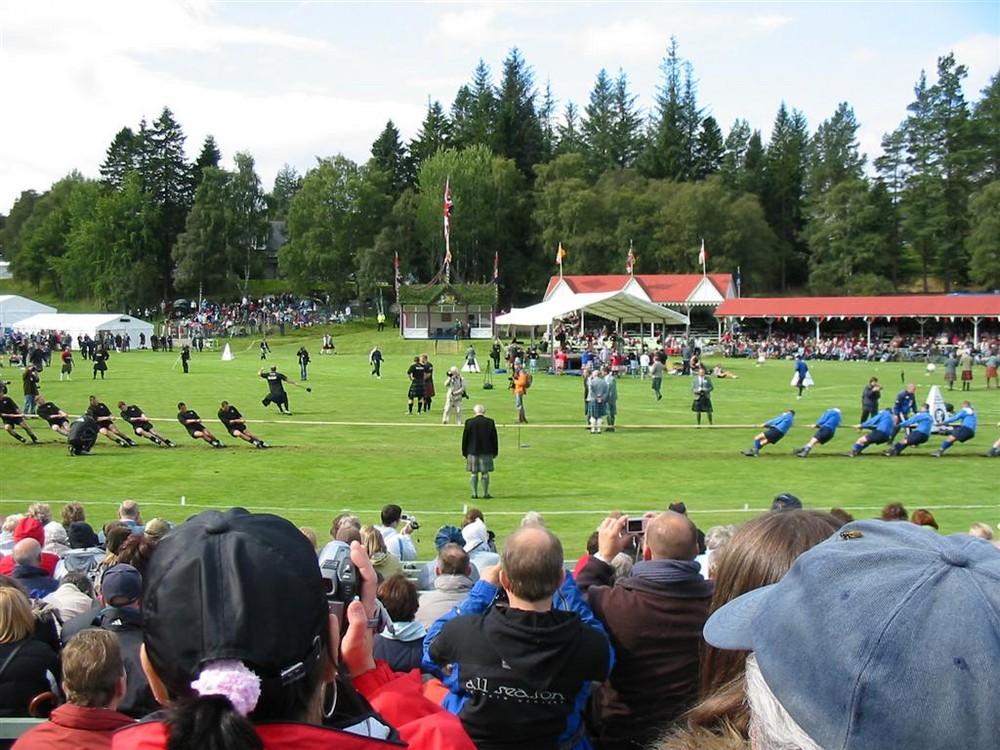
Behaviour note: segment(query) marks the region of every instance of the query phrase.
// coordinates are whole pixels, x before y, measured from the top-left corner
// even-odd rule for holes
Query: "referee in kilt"
[[[471,496],[474,500],[479,497],[478,492],[481,478],[484,498],[488,499],[492,497],[489,491],[490,483],[490,474],[494,467],[494,460],[498,454],[498,438],[495,422],[484,415],[485,407],[481,404],[476,404],[473,408],[474,416],[465,422],[462,440],[462,453],[466,460],[467,469],[470,473]]]

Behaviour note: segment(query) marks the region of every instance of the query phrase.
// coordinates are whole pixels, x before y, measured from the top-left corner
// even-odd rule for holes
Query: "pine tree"
[[[439,101],[428,102],[428,111],[417,135],[409,144],[409,150],[414,174],[418,173],[422,162],[442,149],[448,148],[451,142],[451,125]]]
[[[534,88],[532,72],[515,46],[504,61],[502,80],[499,91],[497,115],[493,143],[493,152],[513,160],[522,174],[531,182],[534,178],[534,166],[542,161],[542,129],[535,106],[536,92]]]
[[[200,184],[204,170],[210,167],[215,168],[219,168],[222,160],[222,155],[213,136],[209,133],[206,137],[199,155],[192,168],[192,191],[195,191]]]
[[[385,173],[387,177],[390,194],[395,201],[406,187],[412,184],[413,176],[410,172],[410,161],[400,138],[399,132],[392,120],[389,120],[379,137],[373,144],[371,149],[372,159],[375,167]]]

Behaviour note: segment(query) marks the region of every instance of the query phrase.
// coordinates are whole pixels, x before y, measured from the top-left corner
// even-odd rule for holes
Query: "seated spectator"
[[[25,516],[17,522],[12,531],[13,544],[11,552],[16,544],[26,539],[34,539],[38,543],[40,551],[45,543],[44,525],[38,518],[31,516]],[[42,550],[39,565],[47,575],[52,576],[59,561],[59,556]],[[13,571],[15,564],[13,553],[0,560],[0,575],[10,575]]]
[[[789,510],[767,513],[741,525],[719,555],[711,611],[715,611],[728,601],[744,593],[780,580],[800,554],[830,537],[842,524],[832,515],[816,511]],[[711,748],[745,748],[749,735],[749,715],[745,704],[744,653],[722,650],[705,643],[701,659],[701,687],[699,703],[683,716],[685,722],[654,746],[655,750],[707,750]]]
[[[53,710],[48,721],[30,728],[13,745],[14,750],[50,750],[54,748],[74,748],[82,750],[99,750],[112,747],[111,733],[116,729],[133,723],[133,719],[115,710],[125,694],[126,678],[117,635],[101,630],[88,630],[79,634],[62,652],[63,688],[67,702]]]
[[[599,747],[609,750],[623,750],[646,744],[657,736],[661,726],[672,721],[697,699],[702,628],[708,615],[714,585],[702,577],[695,558],[698,552],[696,527],[685,515],[671,511],[649,517],[644,535],[642,561],[635,564],[631,577],[620,579],[612,587],[613,571],[610,562],[630,541],[624,532],[628,517],[607,517],[599,528],[599,550],[580,572],[579,583],[596,617],[605,625],[615,651],[615,665],[606,683],[598,689],[594,704]]]
[[[11,576],[23,585],[32,599],[39,599],[52,592],[58,587],[58,582],[41,567],[42,548],[38,541],[31,537],[20,540],[15,546],[12,555],[14,566]]]
[[[520,527],[528,527],[545,528],[546,526],[543,515],[535,511],[530,511],[525,514],[520,523]]]
[[[376,526],[366,525],[360,529],[361,540],[375,570],[380,582],[393,575],[402,573],[402,566],[399,558],[388,552],[382,535]]]
[[[116,522],[105,525],[105,554],[98,564],[96,572],[96,579],[95,590],[100,596],[103,576],[106,571],[118,563],[118,554],[123,544],[132,534],[128,528]]]
[[[836,518],[843,524],[851,522],[855,520],[852,514],[842,508],[835,507],[830,510],[830,514]]]
[[[93,597],[93,586],[91,581],[84,573],[72,572],[66,574],[59,582],[59,588],[42,598],[45,603],[55,609],[60,622],[64,623],[79,615],[92,609],[96,603]]]
[[[489,549],[489,533],[482,518],[478,518],[463,527],[462,532],[465,550],[469,553],[471,563],[480,571],[487,567],[498,564],[500,558],[498,554]]]
[[[857,521],[802,555],[780,582],[744,594],[716,611],[705,626],[705,639],[718,648],[753,651],[746,661],[747,687],[751,728],[755,747],[835,748],[920,748],[924,750],[995,747],[1000,731],[1000,714],[996,710],[996,665],[1000,659],[997,625],[1000,620],[1000,556],[988,542],[962,535],[940,535],[913,524]],[[922,686],[933,691],[933,700],[921,700],[901,686]]]
[[[773,499],[771,509],[772,511],[791,510],[799,510],[803,509],[803,505],[800,499],[789,493],[780,493]]]
[[[403,561],[417,560],[417,551],[411,537],[412,527],[408,521],[401,525],[402,509],[398,504],[387,504],[381,511],[381,525],[374,526],[382,535],[388,552]]]
[[[56,567],[54,577],[58,580],[62,580],[68,572],[82,572],[93,582],[97,581],[98,565],[105,556],[105,550],[98,546],[98,539],[90,525],[83,521],[75,521],[69,526],[68,538],[70,549],[59,561]]]
[[[969,534],[990,541],[995,537],[992,529],[989,524],[978,522],[970,526]]]
[[[348,512],[340,514],[333,519],[330,530],[330,535],[332,539],[337,540],[339,531],[346,526],[352,526],[360,531],[361,521],[357,516]]]
[[[119,522],[128,528],[132,533],[142,533],[144,528],[139,505],[135,500],[124,500],[120,505],[118,510]]]
[[[507,537],[500,566],[480,571],[483,577],[474,587],[466,601],[433,624],[425,640],[424,668],[442,679],[450,691],[443,705],[459,716],[479,750],[516,747],[531,748],[588,748],[581,713],[593,682],[604,682],[614,661],[606,634],[563,567],[562,546],[559,539],[545,529],[520,528]],[[506,595],[506,604],[496,602],[500,588]],[[556,594],[565,609],[555,609],[552,602]]]
[[[53,689],[57,683],[59,672],[59,661],[54,649],[34,638],[36,623],[29,600],[23,591],[13,586],[0,586],[0,661],[5,667],[0,674],[0,717],[28,717],[28,706],[37,695]]]
[[[718,553],[731,539],[737,528],[735,525],[711,526],[705,535],[706,551],[695,558],[699,565],[702,576],[706,579],[714,579],[714,572]]]
[[[54,554],[61,558],[70,548],[68,544],[68,537],[66,529],[58,522],[54,521],[49,521],[43,528],[45,541],[43,547],[43,551]]]
[[[341,641],[341,624],[331,618],[315,553],[295,526],[279,517],[235,509],[227,512],[207,511],[176,527],[159,545],[150,562],[145,589],[145,666],[157,696],[167,708],[167,715],[119,730],[114,739],[118,750],[182,748],[342,748],[353,750],[374,750],[388,746],[382,739],[400,739],[415,750],[438,748],[472,750],[472,744],[452,717],[422,695],[422,681],[418,673],[397,674],[372,659],[369,621],[376,613],[375,574],[360,545],[351,545],[351,558],[360,574],[360,599],[347,606],[349,625]],[[379,714],[374,714],[357,700],[355,687]],[[327,720],[354,732],[323,726],[325,712]],[[252,617],[233,618],[233,611],[253,613]],[[343,662],[345,678],[338,675],[337,663]]]
[[[435,576],[433,580],[433,590],[421,593],[419,597],[419,607],[416,613],[416,619],[427,629],[440,617],[462,602],[467,597],[475,582],[471,579],[472,568],[468,554],[460,544],[449,542],[440,548],[435,565]]]
[[[881,520],[888,521],[908,521],[908,515],[902,503],[895,502],[885,505],[881,512]]]
[[[465,541],[460,528],[452,525],[445,525],[440,528],[435,536],[435,546],[438,554],[446,544],[456,544],[464,547]],[[434,590],[434,581],[438,573],[438,558],[424,564],[418,572],[417,581],[417,587],[419,591],[424,592]],[[477,567],[470,562],[471,571],[468,576],[474,582],[479,580],[479,573]]]
[[[316,532],[313,528],[306,526],[300,526],[299,530],[310,542],[314,549],[316,549],[318,544],[318,538]]]
[[[69,502],[63,506],[60,516],[60,521],[68,533],[72,523],[77,522],[86,522],[86,514],[84,506],[78,502]]]
[[[77,634],[88,628],[97,628],[113,632],[118,635],[127,677],[127,690],[118,707],[119,711],[134,718],[142,718],[156,709],[157,705],[142,669],[140,650],[142,643],[142,577],[138,570],[127,564],[116,564],[105,572],[100,593],[101,604],[75,617],[64,624],[62,632],[63,644],[69,644]]]
[[[392,627],[383,631],[375,637],[373,647],[374,656],[387,662],[393,671],[407,671],[420,668],[426,630],[423,624],[414,620],[419,604],[416,586],[402,574],[395,574],[385,579],[378,588],[378,597],[385,607],[392,622]]]
[[[144,533],[133,533],[125,538],[118,550],[116,564],[125,564],[130,565],[139,571],[140,575],[144,574],[150,558],[157,543],[155,538]]]
[[[913,512],[910,518],[911,523],[922,526],[928,526],[938,530],[938,525],[932,513],[925,509],[918,509]]]
[[[5,517],[0,528],[0,552],[5,556],[9,556],[13,549],[15,543],[14,534],[14,530],[19,523],[24,518],[24,514],[10,514]],[[2,559],[0,559],[0,564],[2,564]]]
[[[167,533],[171,528],[171,524],[167,521],[161,518],[154,518],[144,525],[143,532],[148,539],[155,543]]]

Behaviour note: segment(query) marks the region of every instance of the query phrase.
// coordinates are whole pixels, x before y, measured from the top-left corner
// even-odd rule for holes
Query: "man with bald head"
[[[598,529],[598,550],[579,573],[579,585],[586,593],[591,609],[608,631],[616,656],[616,664],[607,682],[598,691],[594,705],[601,750],[618,750],[648,746],[662,731],[664,725],[674,720],[695,702],[699,687],[699,654],[714,584],[703,579],[694,558],[698,555],[697,528],[684,514],[669,511],[645,516],[645,531],[639,534],[642,553],[629,576],[613,582],[612,559],[629,545],[633,535],[625,532],[629,520],[627,516],[605,518]]]
[[[12,552],[14,567],[12,573],[12,577],[20,581],[32,598],[42,598],[56,590],[58,583],[41,566],[42,547],[36,539],[27,536],[16,543]]]
[[[603,627],[596,621],[571,577],[564,572],[562,543],[547,529],[523,526],[507,537],[499,566],[485,568],[466,599],[434,623],[425,638],[423,668],[441,679],[450,691],[442,704],[458,716],[479,750],[513,747],[578,750],[591,747],[583,730],[582,707],[586,704],[591,683],[605,681],[613,658]]]

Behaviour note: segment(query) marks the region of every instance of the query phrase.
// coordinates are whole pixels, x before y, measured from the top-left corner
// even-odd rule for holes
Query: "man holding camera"
[[[683,514],[669,511],[643,519],[606,517],[598,529],[598,551],[581,569],[578,580],[596,617],[605,625],[615,648],[616,662],[607,682],[598,690],[595,703],[601,750],[622,750],[651,744],[665,726],[691,706],[698,697],[701,635],[713,593],[713,582],[704,580],[695,558],[698,553],[697,529]],[[612,559],[627,546],[636,533],[643,539],[641,560],[636,563],[630,576],[613,582]]]
[[[382,524],[373,526],[382,534],[388,551],[402,561],[417,560],[417,551],[411,537],[411,532],[419,528],[419,524],[412,518],[403,515],[401,507],[395,504],[388,504],[381,510],[381,518]]]
[[[455,413],[455,424],[462,424],[462,401],[468,397],[466,392],[467,384],[457,367],[453,366],[449,369],[446,381],[445,402],[442,424],[450,424],[451,413]]]

